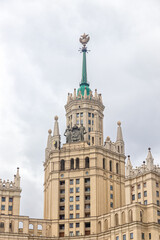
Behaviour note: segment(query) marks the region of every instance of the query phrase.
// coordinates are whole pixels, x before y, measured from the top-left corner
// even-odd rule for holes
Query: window
[[[137,187],[138,187],[139,190],[141,187],[141,185],[139,183]]]
[[[69,236],[73,236],[73,231],[70,231],[69,234]]]
[[[133,239],[133,233],[130,233],[130,239]]]
[[[159,205],[159,200],[157,200],[157,206],[159,206],[160,204]]]
[[[12,206],[9,206],[8,210],[11,211],[12,211]]]
[[[65,198],[60,198],[60,202],[65,202]]]
[[[60,230],[64,230],[65,229],[65,225],[64,224],[60,224],[59,227]]]
[[[142,233],[142,239],[144,239],[144,233]]]
[[[89,158],[87,156],[85,159],[85,168],[89,168]]]
[[[113,194],[110,194],[110,199],[113,199]]]
[[[158,224],[160,224],[160,219],[158,219]]]
[[[116,163],[116,174],[119,174],[119,165],[120,164]]]
[[[113,190],[113,186],[111,184],[110,186],[110,190]]]
[[[65,185],[65,181],[60,181],[60,185]]]
[[[105,169],[105,158],[103,158],[103,169]]]
[[[60,215],[60,219],[62,220],[65,219],[65,215],[63,214],[64,215]]]
[[[88,131],[89,132],[91,132],[91,128],[89,126]]]
[[[112,171],[112,161],[109,161],[110,171]]]
[[[80,116],[83,117],[83,112],[82,113],[81,111]]]
[[[70,169],[74,169],[74,160],[73,157],[70,161]]]
[[[5,210],[5,205],[1,205],[1,210]]]
[[[90,222],[86,222],[85,224],[85,228],[90,228]]]
[[[85,198],[85,200],[90,200],[90,195],[86,195]]]
[[[91,124],[91,120],[88,120],[88,124],[90,125]]]
[[[70,219],[73,219],[73,214],[70,214]]]
[[[156,191],[156,196],[159,197],[159,191]]]
[[[157,181],[156,183],[156,187],[159,187],[159,183]]]
[[[119,236],[116,236],[116,240],[119,240]]]
[[[80,234],[80,232],[78,231],[76,231],[76,236],[79,236]]]
[[[160,216],[160,210],[157,210],[157,215]]]
[[[60,189],[60,194],[64,194],[65,193],[65,189]]]
[[[145,188],[147,184],[146,185],[146,181],[143,185]]]
[[[76,114],[78,119],[79,116],[79,113]]]
[[[88,117],[91,117],[91,113],[88,113]]]
[[[70,188],[70,193],[73,193],[73,188]]]
[[[83,124],[83,120],[81,118],[80,122],[82,126]]]
[[[90,178],[85,178],[85,184],[90,184]]]
[[[76,218],[79,218],[79,213],[76,213]]]
[[[149,239],[151,239],[151,233],[149,233]]]
[[[77,123],[78,126],[79,124],[79,120],[78,119],[76,123]]]
[[[141,197],[141,193],[138,193],[138,199],[142,198]]]
[[[79,201],[80,200],[80,196],[76,196],[76,201]]]
[[[76,187],[76,193],[79,193],[80,192],[79,187]]]
[[[110,205],[111,208],[113,208],[113,202],[111,202]]]
[[[94,125],[94,120],[92,120],[92,125]]]
[[[2,197],[2,202],[5,202],[5,197]]]
[[[65,162],[66,161],[62,160],[60,162],[60,170],[63,171],[65,170]]]
[[[92,118],[94,118],[94,113],[92,113]]]
[[[126,234],[123,235],[123,240],[126,240]]]
[[[147,197],[147,191],[144,191],[144,197]]]
[[[70,205],[70,210],[73,210],[73,205]]]
[[[73,196],[70,197],[70,202],[73,202]]]
[[[144,205],[147,205],[147,200],[145,200],[144,203]]]
[[[76,158],[76,169],[79,169],[79,158]]]
[[[132,195],[132,200],[135,200],[135,195],[136,194]]]
[[[85,187],[85,192],[90,192],[90,187]]]
[[[70,185],[73,185],[73,179],[70,179]]]
[[[135,189],[134,185],[133,187],[132,185],[132,191],[136,190]]]
[[[76,228],[79,228],[79,223],[76,223]]]
[[[76,184],[79,184],[80,180],[78,179],[76,179]]]
[[[85,209],[90,209],[90,204],[85,204]]]
[[[76,204],[76,210],[79,210],[80,209],[80,205],[78,204]]]
[[[65,210],[65,206],[60,206],[60,211],[61,211]]]
[[[4,222],[0,222],[0,228],[4,228]]]
[[[70,223],[69,226],[71,228],[73,228],[73,223]]]

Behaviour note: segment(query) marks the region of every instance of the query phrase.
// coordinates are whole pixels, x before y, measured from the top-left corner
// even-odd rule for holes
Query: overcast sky
[[[156,163],[160,163],[160,39],[160,0],[136,0],[132,1],[124,0],[31,0],[0,0],[0,178],[12,180],[18,166],[20,169],[22,193],[21,202],[21,215],[40,218],[43,216],[43,165],[45,149],[48,135],[48,129],[53,128],[55,114],[59,116],[60,132],[62,136],[65,129],[65,115],[64,106],[66,102],[68,92],[73,92],[73,88],[78,88],[81,79],[82,57],[78,50],[81,45],[78,39],[83,32],[90,34],[90,41],[87,48],[92,50],[87,56],[88,81],[93,92],[96,87],[102,95],[105,107],[104,130],[104,138],[110,136],[112,141],[115,141],[118,119],[122,122],[123,133],[126,149],[126,155],[130,154],[133,165],[138,166],[144,161],[147,155],[147,148],[151,147],[153,156]]]

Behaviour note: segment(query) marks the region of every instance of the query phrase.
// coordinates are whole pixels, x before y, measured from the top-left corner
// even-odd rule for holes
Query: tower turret
[[[154,166],[154,160],[151,152],[151,148],[148,148],[148,154],[146,160],[148,170],[152,170]]]
[[[54,116],[56,117],[53,119],[55,119],[54,128],[52,140],[52,150],[60,149],[60,140],[59,127],[58,120],[58,116]]]
[[[128,157],[126,167],[126,176],[128,177],[131,173],[131,171],[133,167],[130,160],[130,155],[128,155]]]
[[[122,132],[121,123],[119,120],[117,123],[118,126],[117,131],[116,147],[118,153],[123,154],[125,153],[124,148],[124,144]]]

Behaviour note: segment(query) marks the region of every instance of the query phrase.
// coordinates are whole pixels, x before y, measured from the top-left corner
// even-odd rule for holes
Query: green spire
[[[91,90],[90,91],[89,84],[87,81],[87,71],[86,56],[87,49],[86,45],[89,40],[90,39],[88,35],[85,34],[81,36],[80,41],[83,45],[83,46],[81,50],[83,54],[82,70],[82,77],[80,85],[80,87],[77,92],[77,96],[78,95],[80,90],[83,97],[84,95],[85,88],[87,92],[87,96],[89,95]]]

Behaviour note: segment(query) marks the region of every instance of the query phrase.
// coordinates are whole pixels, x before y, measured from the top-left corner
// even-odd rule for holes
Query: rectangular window
[[[147,205],[147,200],[145,200],[144,203],[144,205]]]
[[[1,210],[5,210],[5,205],[1,205]]]
[[[79,124],[79,120],[78,119],[76,123],[77,123],[78,126]]]
[[[73,231],[70,231],[69,234],[69,236],[73,236]]]
[[[159,197],[159,191],[156,191],[156,196]]]
[[[113,186],[111,184],[110,186],[110,190],[113,190]]]
[[[65,193],[65,189],[60,189],[60,194],[64,194]]]
[[[76,179],[76,184],[79,184],[80,180],[78,179]]]
[[[136,194],[132,195],[132,200],[135,200],[135,195]]]
[[[60,198],[60,202],[65,202],[65,198]]]
[[[70,185],[73,185],[73,179],[70,179]]]
[[[2,197],[2,202],[5,202],[5,197]]]
[[[159,200],[157,200],[157,206],[159,206],[160,204],[159,205]]]
[[[143,185],[145,188],[147,184],[146,185],[146,181]]]
[[[80,200],[80,196],[76,196],[76,201],[79,201]]]
[[[64,215],[60,215],[60,219],[62,220],[65,219],[65,215],[63,214]]]
[[[83,124],[83,120],[81,118],[80,124],[81,122],[81,126]]]
[[[12,206],[9,206],[8,210],[11,211],[12,211]]]
[[[60,185],[65,185],[65,181],[60,181]]]
[[[94,125],[94,120],[92,120],[92,125]]]
[[[144,239],[144,233],[142,233],[142,239]]]
[[[147,197],[147,191],[144,191],[144,197]]]
[[[76,193],[79,193],[80,192],[79,187],[76,187]]]
[[[90,187],[85,187],[85,192],[90,192]]]
[[[70,205],[70,210],[73,210],[73,205]]]
[[[70,202],[73,202],[73,196],[70,197]]]
[[[94,113],[92,113],[92,118],[94,118]]]
[[[119,236],[116,236],[116,240],[119,240]]]
[[[79,113],[76,114],[77,118],[79,117]]]
[[[113,208],[113,202],[111,202],[110,205],[111,208]]]
[[[137,189],[141,189],[141,185],[139,183],[137,187],[139,188]]]
[[[83,117],[83,112],[82,113],[81,111],[80,116]]]
[[[70,214],[70,219],[73,219],[73,214]]]
[[[90,182],[90,178],[85,178],[85,184],[89,184]]]
[[[65,206],[60,206],[60,211],[61,211],[65,210]]]
[[[76,204],[76,210],[79,210],[80,209],[80,205],[78,204]]]
[[[123,240],[126,240],[126,234],[123,235]]]
[[[88,117],[91,117],[91,113],[88,113]]]
[[[90,204],[85,204],[85,209],[90,209]]]
[[[133,187],[132,185],[132,191],[136,190],[135,189],[134,185]]]
[[[151,233],[149,233],[149,239],[151,239]]]
[[[76,213],[76,217],[78,220],[79,216],[79,213]]]
[[[79,236],[80,234],[80,232],[78,231],[76,231],[76,236]]]
[[[156,183],[156,187],[159,187],[159,183],[157,181]]]
[[[88,131],[89,132],[91,132],[91,128],[89,126]]]
[[[88,120],[88,124],[90,125],[91,124],[91,120]]]
[[[4,222],[0,222],[0,228],[4,228]]]
[[[70,193],[73,193],[73,188],[70,188]]]
[[[65,225],[64,224],[60,224],[59,227],[60,230],[64,230],[65,229]]]
[[[86,195],[85,198],[85,200],[90,200],[90,195]]]
[[[90,222],[86,222],[85,224],[85,228],[90,228]]]
[[[73,228],[73,223],[70,223],[69,226],[71,228]]]
[[[79,223],[76,223],[76,228],[79,228]]]
[[[141,197],[141,193],[138,193],[138,199],[142,198]]]
[[[160,216],[160,210],[157,210],[157,215]]]
[[[133,233],[130,233],[130,239],[133,239]]]
[[[158,224],[160,224],[160,219],[158,219]]]
[[[113,199],[113,194],[110,194],[110,198]]]

